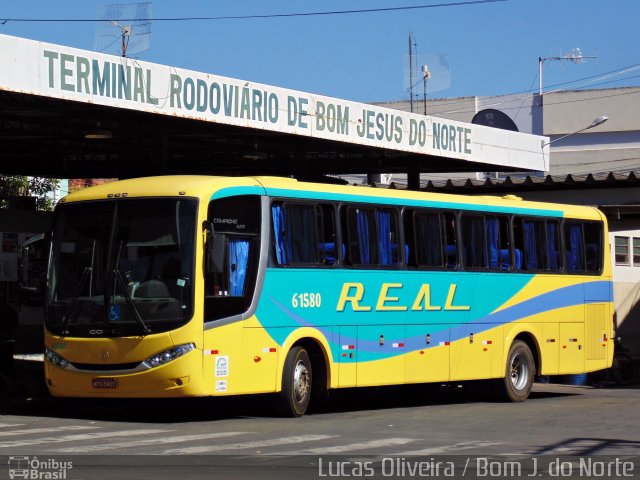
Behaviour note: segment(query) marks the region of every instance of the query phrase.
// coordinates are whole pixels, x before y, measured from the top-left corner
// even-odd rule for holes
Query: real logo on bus
[[[457,284],[450,284],[446,298],[439,299],[444,301],[444,305],[434,303],[434,299],[432,299],[431,285],[427,283],[421,285],[413,299],[411,307],[407,304],[400,303],[400,298],[394,294],[394,290],[398,291],[404,288],[403,283],[383,283],[379,290],[375,307],[375,311],[406,311],[410,309],[413,311],[468,311],[472,308],[468,305],[458,305],[454,304],[454,300],[457,288]],[[354,282],[348,282],[343,284],[342,290],[336,308],[337,311],[344,311],[348,303],[353,311],[371,311],[373,306],[364,304],[365,288],[362,283]]]

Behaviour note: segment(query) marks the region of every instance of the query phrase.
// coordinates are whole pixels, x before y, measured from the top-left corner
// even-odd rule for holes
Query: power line
[[[582,161],[577,163],[560,163],[553,165],[556,167],[572,167],[594,165],[603,164],[607,164],[633,161],[634,162],[638,162],[640,159],[637,155],[632,157],[612,159],[603,159],[595,160],[590,162],[586,162]]]
[[[302,12],[275,14],[226,16],[188,17],[163,17],[150,19],[150,21],[155,22],[194,21],[248,20],[251,19],[264,19],[321,16],[368,13],[376,13],[425,9],[434,8],[451,7],[504,2],[509,0],[467,0],[469,1],[452,2],[410,6],[392,7],[361,9],[312,12]],[[0,24],[5,24],[9,22],[101,22],[105,20],[93,19],[65,19],[8,18],[0,20]],[[112,21],[123,22],[130,22],[138,19],[115,19]]]
[[[549,89],[565,85],[569,85],[593,79],[597,79],[606,78],[618,74],[626,73],[635,70],[640,69],[640,64],[635,64],[614,70],[570,81],[549,85]],[[532,98],[538,94],[531,94],[535,91],[531,87],[527,90],[502,94],[486,96],[482,96],[483,99],[499,99],[507,97],[513,97],[508,100],[510,102],[518,100]],[[610,83],[614,83],[631,79],[638,77],[634,76],[607,82],[594,83],[590,86],[595,86]],[[474,110],[465,109],[461,110],[453,110],[437,113],[444,114],[470,112]],[[453,102],[447,102],[446,105],[451,106],[458,104],[467,104],[469,100],[461,100]],[[547,92],[545,94],[562,92],[566,90],[556,90]],[[507,102],[499,102],[491,105],[500,105]],[[521,97],[514,97],[517,95],[524,95]],[[577,89],[583,89],[587,87],[581,87]],[[537,74],[533,81],[537,78]]]
[[[597,95],[589,98],[576,100],[566,101],[546,102],[545,105],[548,106],[578,101],[591,101],[611,97],[636,94],[640,93],[640,91],[635,91],[631,92],[626,92],[602,95]],[[534,98],[538,94],[528,94],[521,97],[516,96],[508,99],[508,101],[498,101],[484,106],[488,107],[493,107],[512,102]],[[442,111],[435,112],[439,115],[443,115],[457,113],[471,113],[476,111],[472,108],[465,108],[463,109]],[[640,76],[633,76],[617,80],[592,84],[594,86],[620,82],[636,78],[640,78]],[[494,98],[498,99],[518,95],[524,91],[517,93],[481,97],[485,99],[490,99]],[[444,105],[449,106],[457,104],[467,104],[469,100],[463,101],[447,103]],[[570,90],[555,90],[552,92],[547,92],[545,95],[553,93],[562,93]],[[521,107],[504,107],[500,110],[511,110],[518,109]],[[585,90],[584,88],[576,89],[581,91]],[[630,88],[638,88],[636,87],[627,87]],[[575,83],[576,81],[568,83]]]

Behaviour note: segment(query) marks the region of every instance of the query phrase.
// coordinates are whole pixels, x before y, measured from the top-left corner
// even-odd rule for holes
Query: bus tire
[[[610,371],[613,379],[618,385],[628,385],[632,384],[635,378],[635,367],[633,359],[627,353],[615,353]]]
[[[505,373],[505,377],[499,380],[496,385],[499,398],[505,401],[516,402],[521,402],[527,399],[531,391],[535,375],[535,364],[532,352],[527,344],[520,340],[515,340],[511,346],[507,358]]]
[[[289,417],[299,417],[305,414],[310,402],[312,391],[312,368],[310,359],[306,350],[303,347],[297,346],[291,349],[287,354],[285,361],[282,379],[282,388],[276,397],[276,409],[281,415]]]

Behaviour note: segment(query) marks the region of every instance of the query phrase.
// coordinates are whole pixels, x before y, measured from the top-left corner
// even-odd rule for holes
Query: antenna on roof
[[[421,96],[426,104],[426,85],[425,80],[429,79],[429,89],[430,93],[446,90],[451,86],[451,78],[450,63],[448,54],[417,54],[417,43],[412,33],[409,33],[409,55],[405,57],[403,64],[405,65],[403,77],[403,89],[408,92],[411,106],[410,110],[414,113],[414,102],[416,107]],[[424,69],[428,64],[428,78]]]
[[[105,53],[117,54],[123,57],[134,54],[140,53],[149,49],[151,33],[151,2],[143,3],[121,4],[107,4],[97,5],[97,23],[94,50]]]
[[[598,59],[597,55],[593,56],[587,56],[583,54],[580,48],[574,48],[569,52],[563,55],[559,56],[543,57],[539,57],[538,61],[539,63],[539,97],[542,97],[543,91],[542,68],[545,61],[569,61],[576,64],[580,64],[584,63],[585,59]]]

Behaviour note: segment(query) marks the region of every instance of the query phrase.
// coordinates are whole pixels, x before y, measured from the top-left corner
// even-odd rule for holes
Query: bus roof
[[[112,198],[185,196],[207,201],[213,198],[249,193],[267,195],[274,197],[342,201],[395,205],[489,211],[497,213],[514,213],[599,220],[603,218],[602,214],[594,207],[542,202],[525,201],[515,195],[492,196],[463,195],[403,190],[388,188],[376,188],[365,186],[352,186],[305,182],[283,177],[234,177],[183,175],[147,177],[130,179],[98,185],[75,192],[64,198],[63,202],[71,202],[97,200]]]

